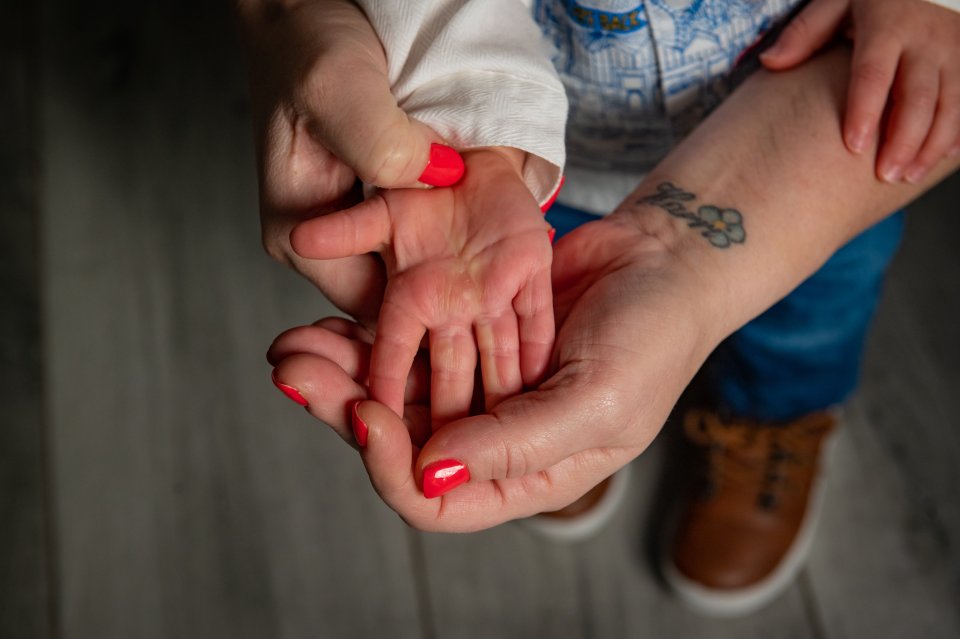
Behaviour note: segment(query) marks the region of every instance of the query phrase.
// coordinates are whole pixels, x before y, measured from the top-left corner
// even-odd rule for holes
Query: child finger
[[[771,47],[760,54],[759,58],[765,67],[775,70],[787,69],[801,63],[826,44],[833,37],[849,8],[849,0],[814,0],[792,19]]]
[[[452,326],[431,328],[429,345],[431,372],[431,410],[433,426],[435,430],[448,422],[468,415],[473,397],[477,354],[475,341],[469,326]]]
[[[376,251],[389,242],[392,227],[388,207],[383,197],[377,195],[348,209],[312,218],[299,223],[293,229],[290,235],[291,248],[302,257],[312,259],[337,259]]]
[[[399,304],[392,300],[389,291],[382,308],[378,324],[378,331],[372,348],[369,375],[369,386],[371,398],[383,403],[396,412],[397,416],[403,416],[404,400],[408,377],[418,352],[421,341],[427,328],[419,321],[414,318]]]
[[[893,40],[875,37],[865,39],[855,45],[853,54],[846,112],[844,120],[844,140],[847,147],[856,154],[864,152],[874,141],[896,72],[900,54],[899,46]]]
[[[476,322],[474,327],[479,354],[485,401],[485,407],[488,411],[505,398],[520,392],[523,384],[520,369],[520,349],[517,319],[512,309],[495,317],[485,318]]]
[[[951,149],[960,137],[960,79],[956,75],[941,72],[941,85],[937,110],[933,125],[918,155],[905,173],[906,182],[919,183],[926,175]]]
[[[517,314],[520,346],[520,368],[524,385],[534,386],[540,382],[545,375],[551,354],[555,337],[555,322],[550,274],[549,269],[537,273],[519,292],[514,301],[514,309]]]
[[[939,71],[933,64],[922,60],[905,57],[901,61],[893,94],[894,98],[887,129],[887,136],[878,155],[877,174],[883,180],[891,183],[900,181],[907,166],[912,162],[931,128],[939,94]]]

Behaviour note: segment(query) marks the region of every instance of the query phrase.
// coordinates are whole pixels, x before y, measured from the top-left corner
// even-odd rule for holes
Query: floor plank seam
[[[25,77],[28,108],[23,127],[29,131],[33,144],[31,151],[24,160],[30,167],[29,206],[32,210],[33,223],[29,240],[33,248],[34,275],[38,293],[34,299],[38,325],[36,385],[39,402],[37,409],[37,435],[39,442],[40,499],[42,512],[39,544],[43,547],[45,561],[43,567],[45,584],[40,605],[46,618],[45,636],[50,639],[60,639],[63,635],[60,608],[60,560],[55,482],[56,478],[55,461],[52,457],[53,442],[46,376],[48,359],[46,321],[47,315],[44,295],[46,279],[43,236],[45,178],[43,161],[40,149],[44,148],[44,131],[42,120],[44,78],[43,74],[44,32],[42,27],[43,2],[24,4],[22,18],[24,31],[30,34],[25,43],[25,62],[29,71]]]
[[[800,574],[797,580],[797,584],[812,634],[813,639],[828,639],[828,635],[819,604],[814,592],[814,589],[806,569],[804,569]]]
[[[429,579],[424,548],[423,534],[408,527],[407,532],[410,557],[417,603],[417,608],[420,628],[424,639],[436,639],[436,633]]]

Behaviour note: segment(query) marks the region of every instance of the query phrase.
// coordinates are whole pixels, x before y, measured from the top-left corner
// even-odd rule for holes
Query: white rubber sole
[[[558,519],[539,515],[518,520],[519,524],[539,535],[559,542],[572,543],[584,541],[593,537],[604,529],[619,509],[629,491],[630,479],[632,473],[630,463],[610,477],[610,485],[598,503],[588,512],[582,516],[568,519]]]
[[[689,579],[678,570],[671,560],[672,553],[669,545],[665,545],[666,552],[661,554],[660,566],[664,580],[682,602],[695,611],[706,616],[730,618],[748,615],[766,606],[782,594],[794,580],[802,568],[810,551],[821,514],[827,483],[827,475],[836,439],[836,433],[832,433],[824,444],[826,448],[819,471],[812,489],[807,515],[798,533],[797,538],[776,570],[762,581],[750,587],[736,590],[721,590],[710,588]]]

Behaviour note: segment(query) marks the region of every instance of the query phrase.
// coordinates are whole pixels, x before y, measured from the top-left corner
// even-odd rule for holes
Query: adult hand
[[[669,249],[674,226],[645,232],[627,215],[616,214],[575,230],[555,246],[554,277],[555,308],[560,324],[550,378],[537,389],[502,402],[488,413],[450,423],[430,435],[427,412],[421,409],[427,393],[422,372],[413,376],[407,388],[406,424],[385,406],[368,400],[357,405],[354,429],[370,479],[379,495],[410,524],[423,530],[470,531],[566,505],[642,452],[657,434],[683,389],[723,334],[722,322],[713,322],[707,297],[692,288],[701,281],[693,264],[686,263]],[[349,339],[352,328],[333,331],[327,326],[296,329],[281,336],[270,350],[278,379],[300,391],[312,411],[348,438],[350,403],[366,396],[364,359],[370,348]]]
[[[784,74],[756,73],[748,79],[659,165],[613,215],[575,230],[554,246],[553,285],[558,330],[550,377],[537,389],[502,402],[488,413],[452,422],[430,435],[415,408],[424,394],[415,375],[407,385],[408,423],[401,422],[387,407],[370,401],[357,404],[354,437],[350,433],[350,405],[366,396],[363,351],[345,348],[358,342],[312,339],[309,327],[280,336],[270,353],[278,381],[300,389],[312,412],[361,445],[364,464],[382,498],[413,525],[430,530],[473,530],[567,504],[642,451],[655,436],[682,390],[712,348],[728,334],[787,294],[820,266],[843,243],[944,176],[960,159],[938,165],[922,186],[882,184],[874,178],[872,156],[850,154],[837,136],[850,55],[838,48]]]
[[[288,7],[263,0],[245,0],[237,4],[243,39],[246,45],[256,134],[263,244],[270,255],[301,273],[321,289],[336,306],[370,324],[376,319],[384,284],[382,264],[370,254],[328,261],[304,259],[290,249],[289,233],[298,222],[356,204],[360,197],[357,180],[385,188],[431,185],[444,186],[455,182],[462,172],[462,160],[431,128],[406,116],[391,93],[383,48],[364,14],[348,0],[311,0]]]

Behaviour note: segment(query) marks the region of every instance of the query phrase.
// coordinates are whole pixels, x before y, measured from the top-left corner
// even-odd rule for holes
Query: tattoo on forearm
[[[711,205],[700,206],[695,213],[684,204],[696,199],[696,195],[683,190],[669,182],[659,183],[657,193],[644,197],[637,201],[638,204],[651,204],[663,209],[672,216],[684,220],[692,228],[703,229],[701,235],[717,248],[727,248],[734,244],[741,244],[745,242],[746,234],[743,223],[743,216],[737,209],[723,208]]]

